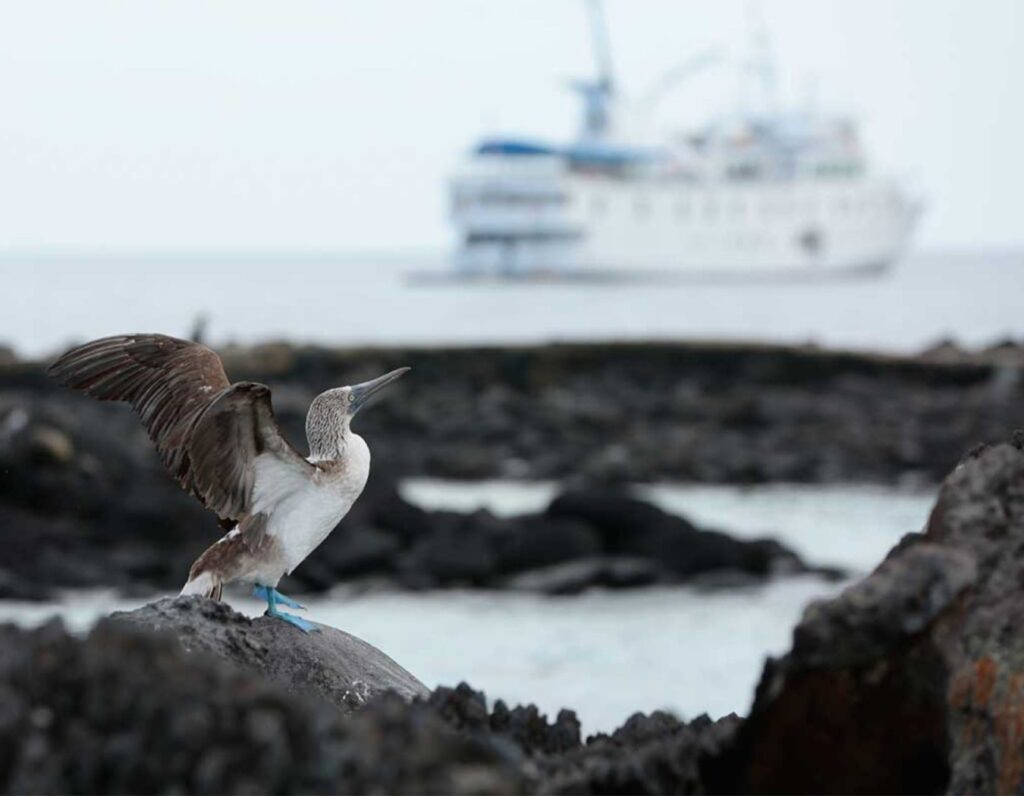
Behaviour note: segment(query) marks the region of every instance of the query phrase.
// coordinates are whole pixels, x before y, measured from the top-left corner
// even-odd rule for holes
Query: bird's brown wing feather
[[[253,510],[257,457],[269,455],[286,467],[288,471],[276,470],[280,483],[268,485],[267,490],[284,495],[296,481],[288,476],[312,477],[316,468],[306,461],[283,437],[273,412],[269,388],[259,383],[240,382],[221,393],[210,406],[197,420],[189,440],[188,450],[196,492],[204,504],[223,517],[242,518]]]
[[[128,401],[140,417],[165,466],[181,485],[224,519],[238,519],[247,514],[252,504],[254,458],[267,451],[297,467],[311,467],[283,438],[272,412],[269,387],[252,383],[230,384],[218,355],[203,345],[163,335],[143,334],[101,338],[68,351],[49,368],[49,372],[69,386],[101,400]]]

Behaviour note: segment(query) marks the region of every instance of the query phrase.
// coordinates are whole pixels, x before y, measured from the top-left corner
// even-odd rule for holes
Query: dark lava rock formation
[[[367,488],[336,532],[282,585],[282,591],[322,591],[346,580],[371,579],[415,589],[455,586],[526,589],[563,594],[593,586],[622,587],[698,580],[732,584],[810,569],[794,553],[771,540],[741,541],[694,525],[613,489],[576,488],[562,495],[547,511],[508,519],[485,512],[426,511],[403,500],[386,466],[375,464]],[[0,402],[0,544],[6,553],[0,561],[0,598],[44,599],[52,588],[110,587],[139,594],[179,589],[193,560],[223,533],[212,514],[183,492],[161,466],[136,417],[125,407],[84,401],[66,390],[58,400],[32,405]]]
[[[232,610],[227,604],[197,597],[166,598],[129,612],[114,613],[112,621],[175,635],[185,650],[206,652],[263,675],[289,691],[314,693],[343,709],[352,710],[378,694],[391,690],[406,699],[427,696],[428,690],[421,682],[383,653],[365,642],[340,630],[318,624],[319,632],[307,634],[279,620],[266,617],[251,619]]]
[[[167,602],[136,612],[142,623],[108,620],[84,640],[69,638],[58,625],[32,632],[0,627],[0,789],[16,792],[273,792],[632,793],[1018,793],[1024,790],[1024,549],[1024,435],[1017,442],[974,451],[947,479],[925,531],[906,537],[874,572],[833,599],[812,603],[795,629],[790,653],[767,663],[749,717],[697,718],[687,724],[667,714],[635,715],[614,733],[581,740],[576,716],[564,709],[552,723],[533,706],[510,708],[499,700],[490,709],[482,696],[465,685],[414,698],[411,702],[395,693],[371,694],[366,701],[333,697],[314,699],[258,672],[289,680],[264,654],[238,648],[262,634],[264,623],[235,619],[231,611],[201,600]],[[292,662],[311,656],[311,680],[333,666],[318,641],[296,634]],[[385,668],[379,681],[363,670],[359,677],[382,684],[395,675],[389,659],[375,659]],[[421,693],[409,677],[404,697]],[[266,630],[282,637],[293,629],[283,626]],[[141,629],[161,625],[174,634]]]
[[[832,600],[811,605],[795,630],[792,652],[767,664],[750,717],[739,733],[730,764],[728,790],[763,793],[1018,793],[1024,790],[1024,570],[1024,455],[1020,439],[975,452],[947,478],[925,532],[905,539],[871,575]]]
[[[284,589],[316,591],[348,579],[381,578],[412,588],[458,586],[533,589],[561,594],[595,585],[618,587],[705,577],[726,583],[789,567],[793,556],[769,541],[750,548],[684,532],[685,520],[667,532],[669,522],[628,504],[616,508],[616,517],[649,525],[609,529],[575,496],[571,516],[560,509],[515,519],[423,511],[401,500],[394,485],[405,476],[555,478],[588,498],[606,496],[593,486],[660,479],[725,482],[938,480],[976,440],[997,440],[1024,423],[1022,357],[908,359],[773,346],[639,343],[616,345],[557,345],[529,348],[343,350],[277,345],[226,349],[223,356],[232,377],[267,382],[273,389],[275,409],[289,437],[302,449],[304,417],[311,397],[326,387],[360,380],[401,364],[413,365],[414,377],[395,386],[396,393],[357,420],[375,453],[372,481],[339,531],[298,570]],[[220,534],[212,515],[182,493],[162,468],[139,423],[126,406],[97,403],[48,379],[40,363],[0,362],[0,546],[0,598],[43,599],[52,587],[111,587],[141,593],[179,588],[192,561]],[[700,572],[703,559],[716,565]]]
[[[273,390],[275,409],[291,439],[300,443],[309,400],[322,389],[361,380],[401,365],[413,366],[413,375],[394,387],[390,398],[358,418],[359,429],[371,443],[376,462],[401,475],[473,478],[490,477],[648,481],[661,479],[735,483],[864,481],[889,483],[908,474],[938,482],[977,440],[999,440],[1024,423],[1021,375],[1024,355],[979,357],[897,357],[782,346],[697,342],[547,345],[534,347],[475,348],[333,349],[275,344],[221,351],[231,377],[266,382]],[[22,404],[50,414],[108,416],[46,377],[40,363],[0,364],[0,405]],[[43,441],[39,451],[46,457],[55,451]]]
[[[426,702],[409,703],[391,692],[373,700],[365,708],[346,716],[330,702],[288,692],[275,682],[206,654],[186,654],[173,636],[145,631],[122,622],[104,622],[85,639],[72,638],[56,623],[31,632],[0,625],[0,792],[24,794],[277,793],[526,793],[523,753],[513,744],[454,729]]]
[[[738,720],[734,716],[714,723],[704,716],[687,725],[666,714],[636,715],[610,736],[601,735],[581,743],[576,715],[564,709],[552,723],[533,706],[510,708],[499,700],[489,709],[483,695],[465,686],[442,688],[411,702],[392,692],[375,695],[357,709],[283,689],[280,683],[205,652],[186,653],[174,635],[149,631],[123,621],[105,621],[83,640],[69,636],[57,622],[32,632],[0,625],[0,793],[405,793],[456,794],[701,792],[703,767],[732,739]],[[296,645],[304,650],[309,636]]]

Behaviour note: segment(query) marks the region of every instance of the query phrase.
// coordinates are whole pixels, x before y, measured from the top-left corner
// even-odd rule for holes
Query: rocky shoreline
[[[321,591],[343,580],[378,579],[403,588],[466,586],[568,593],[596,584],[613,587],[680,582],[737,582],[815,568],[772,540],[743,543],[631,499],[627,483],[656,479],[727,482],[937,481],[975,441],[999,439],[1024,420],[1023,358],[1006,346],[983,358],[941,347],[921,358],[900,358],[773,346],[667,343],[476,349],[337,350],[279,344],[223,351],[230,375],[270,383],[278,416],[291,439],[302,448],[304,413],[311,396],[327,386],[354,381],[405,363],[413,366],[415,376],[396,385],[393,396],[359,418],[359,428],[374,448],[374,469],[366,492],[342,526],[284,587],[296,591]],[[125,406],[101,404],[71,392],[45,376],[43,363],[0,361],[0,541],[8,554],[0,565],[0,598],[44,599],[56,588],[111,587],[136,594],[177,589],[195,557],[220,534],[213,517],[180,491],[162,469],[138,421]],[[397,479],[413,475],[558,479],[565,492],[547,511],[516,518],[425,511],[400,499]]]
[[[1024,426],[1024,352],[1011,343],[971,355],[947,343],[913,358],[799,347],[730,343],[668,343],[556,344],[531,347],[331,349],[282,343],[221,350],[230,377],[268,383],[281,424],[298,445],[304,440],[304,414],[313,395],[328,387],[358,381],[402,365],[412,366],[413,374],[392,389],[390,397],[359,419],[359,430],[372,442],[376,462],[395,474],[475,479],[496,477],[613,482],[641,482],[659,480],[736,483],[849,481],[887,483],[910,478],[937,483],[971,445],[1005,438],[1014,428]],[[99,433],[139,432],[115,408],[94,406],[45,376],[42,362],[0,362],[0,417],[18,404],[46,417],[87,417]]]
[[[200,598],[178,598],[103,622],[85,639],[70,638],[57,623],[34,631],[0,627],[0,789],[6,792],[442,793],[1013,793],[1024,788],[1024,649],[1020,624],[1024,552],[1024,433],[1010,443],[974,450],[946,479],[925,531],[902,539],[875,571],[834,598],[810,604],[795,629],[791,651],[767,662],[748,717],[678,719],[666,714],[634,715],[612,734],[581,739],[574,713],[564,709],[552,722],[531,706],[510,708],[499,700],[490,705],[467,685],[423,694],[412,679],[362,647],[344,646],[334,681],[314,673],[304,684],[266,661],[286,632],[298,664],[306,653],[324,667],[319,645],[283,623],[247,619]],[[398,678],[400,694],[389,689],[389,678]],[[373,676],[378,685],[358,689]]]
[[[526,590],[551,594],[575,593],[593,586],[617,588],[673,583],[734,585],[761,581],[774,576],[810,572],[834,578],[842,573],[804,560],[774,539],[738,540],[716,529],[702,528],[633,497],[625,485],[595,484],[574,476],[545,511],[513,517],[497,517],[488,512],[427,511],[404,500],[397,489],[397,470],[388,468],[386,454],[375,462],[367,488],[339,529],[282,586],[282,591],[321,592],[343,582],[364,581],[411,589],[459,587]],[[48,599],[56,589],[109,588],[139,595],[179,590],[191,563],[223,533],[214,516],[181,490],[162,467],[135,416],[124,406],[97,403],[51,384],[30,368],[18,389],[0,379],[0,541],[6,553],[0,564],[0,599]],[[287,385],[274,390],[287,407],[293,403]],[[366,431],[376,449],[387,448]],[[298,416],[284,410],[294,426]]]

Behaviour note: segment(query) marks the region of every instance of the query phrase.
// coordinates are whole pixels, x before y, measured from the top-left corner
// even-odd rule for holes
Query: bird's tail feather
[[[198,595],[210,598],[214,600],[221,600],[223,583],[210,572],[206,571],[197,574],[189,579],[181,591],[181,596],[194,595]]]

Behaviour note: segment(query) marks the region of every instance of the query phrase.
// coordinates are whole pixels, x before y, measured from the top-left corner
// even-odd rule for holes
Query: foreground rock
[[[383,653],[360,639],[328,626],[318,625],[320,632],[305,634],[284,622],[266,617],[251,619],[234,611],[226,604],[199,597],[164,598],[130,612],[115,613],[111,618],[114,622],[175,635],[187,652],[202,651],[262,675],[289,691],[317,694],[341,709],[350,711],[364,704],[375,695],[391,690],[405,699],[427,696],[429,690],[411,674]]]
[[[522,752],[514,744],[455,730],[427,702],[411,704],[391,693],[346,717],[329,702],[296,695],[259,675],[205,654],[186,654],[174,638],[130,627],[126,622],[101,623],[85,640],[70,637],[57,623],[32,632],[0,625],[0,793],[98,793],[121,794],[182,793],[521,793],[527,791]]]
[[[1024,455],[1020,441],[983,450],[962,464],[946,481],[925,532],[905,539],[874,573],[833,600],[810,606],[794,633],[793,650],[786,656],[767,664],[750,717],[742,729],[730,764],[728,789],[740,792],[843,793],[1018,793],[1024,790],[1024,629]]]
[[[500,793],[1020,793],[1024,786],[1024,438],[978,451],[948,476],[925,532],[908,536],[872,574],[833,599],[809,605],[794,634],[791,652],[767,662],[749,718],[695,719],[687,724],[665,714],[632,716],[618,731],[581,741],[575,714],[563,710],[552,723],[531,706],[510,709],[460,685],[411,700],[390,692],[352,702],[342,694],[355,677],[381,686],[396,677],[406,697],[424,692],[391,662],[341,640],[340,676],[330,679],[331,660],[320,659],[336,643],[296,636],[288,666],[248,647],[264,627],[200,600],[168,601],[135,613],[143,622],[108,621],[83,641],[69,638],[58,626],[32,632],[0,628],[0,787],[11,791],[194,792],[299,791]],[[169,626],[181,640],[142,629]],[[305,686],[331,683],[312,701]],[[269,629],[272,640],[289,628]]]
[[[186,653],[177,639],[119,620],[102,623],[84,640],[69,636],[58,623],[32,632],[0,626],[0,793],[422,793],[455,794],[700,792],[703,767],[729,743],[738,722],[734,717],[715,722],[703,717],[687,725],[666,714],[636,715],[610,736],[601,735],[582,744],[575,714],[563,710],[552,723],[533,706],[510,708],[499,700],[490,709],[482,695],[466,686],[440,689],[412,703],[391,692],[375,696],[355,710],[294,692],[235,663],[235,655],[218,641],[212,645],[225,659],[203,652]]]

